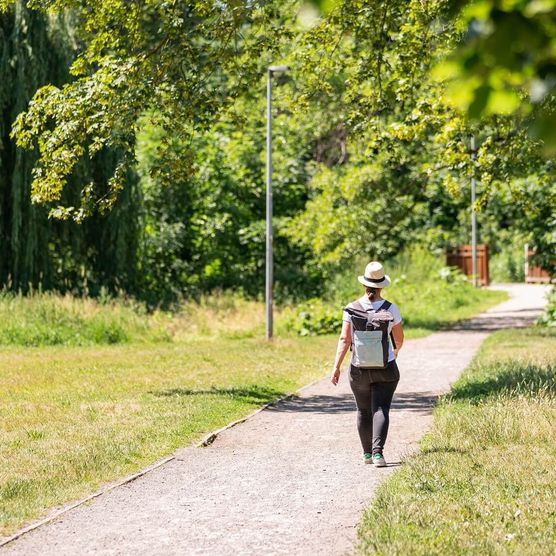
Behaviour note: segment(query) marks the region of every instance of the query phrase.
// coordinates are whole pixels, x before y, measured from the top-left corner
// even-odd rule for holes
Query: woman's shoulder
[[[362,305],[362,298],[358,298],[358,299],[352,301],[348,303],[345,307],[345,309],[352,309],[357,307],[357,305]]]
[[[390,304],[390,308],[389,306],[388,311],[392,313],[394,317],[394,322],[401,322],[402,318],[400,310],[397,304],[393,303],[394,302],[389,302]]]

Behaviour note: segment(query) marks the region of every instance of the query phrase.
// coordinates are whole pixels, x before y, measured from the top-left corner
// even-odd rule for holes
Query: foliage
[[[537,321],[537,325],[545,327],[556,327],[556,288],[552,286],[552,288],[547,294],[547,305],[543,314]]]
[[[401,248],[417,220],[415,207],[423,192],[416,180],[412,180],[412,170],[408,167],[400,170],[396,160],[394,169],[388,164],[387,155],[383,158],[378,156],[371,164],[367,161],[356,162],[353,155],[349,166],[335,169],[322,168],[310,183],[313,193],[303,212],[293,218],[289,226],[289,234],[301,245],[310,249],[323,267],[335,269],[363,254],[369,257],[383,259],[391,257]],[[390,179],[389,170],[397,174],[396,179]]]
[[[443,71],[453,80],[449,96],[456,104],[474,118],[491,113],[515,113],[528,116],[526,124],[534,135],[543,140],[546,153],[554,153],[556,145],[554,94],[556,90],[555,40],[556,36],[556,2],[550,0],[539,2],[533,0],[502,2],[498,0],[483,0],[477,1],[459,0],[450,4],[454,13],[460,11],[459,24],[465,31],[463,39],[449,61],[444,63]]]
[[[556,540],[553,526],[554,472],[556,460],[553,448],[556,430],[553,425],[556,415],[556,336],[553,331],[543,332],[536,329],[496,332],[485,341],[478,356],[435,411],[432,432],[423,439],[419,452],[405,459],[403,467],[381,486],[371,508],[367,510],[359,530],[361,554],[440,554],[513,553],[544,554],[550,550]],[[524,465],[524,458],[535,465]]]
[[[536,137],[542,139],[545,152],[552,153],[556,145],[554,100],[555,82],[554,50],[556,3],[552,0],[538,2],[533,0],[503,2],[499,0],[457,0],[445,4],[446,10],[437,21],[438,26],[454,25],[458,32],[456,46],[435,67],[433,73],[442,80],[448,79],[449,85],[447,97],[451,104],[475,120],[493,114],[511,114],[520,119],[526,115],[525,127]],[[325,16],[351,5],[341,0],[311,0],[307,4],[312,4]],[[356,2],[353,11],[363,13],[362,3]]]
[[[523,282],[525,278],[524,266],[524,246],[519,242],[514,241],[511,237],[506,239],[503,246],[499,252],[489,256],[489,272],[491,281],[496,283]],[[489,242],[489,248],[492,246]]]
[[[150,171],[156,166],[158,146],[168,137],[163,130],[152,126],[147,119],[139,137],[138,149],[139,169],[144,200],[145,231],[141,283],[142,293],[160,299],[174,300],[219,288],[234,288],[254,297],[264,290],[265,238],[265,165],[262,155],[265,140],[264,113],[265,98],[261,95],[236,101],[235,110],[222,115],[217,124],[195,137],[188,146],[195,154],[192,161],[196,171],[192,174],[176,176],[168,186],[160,177]],[[273,177],[275,234],[274,239],[275,278],[278,300],[305,295],[315,288],[318,273],[302,248],[293,245],[283,232],[285,217],[303,207],[307,197],[306,183],[311,170],[310,166],[316,130],[308,130],[306,125],[287,125],[288,114],[279,113],[274,117],[275,161],[276,168]],[[187,146],[175,140],[176,153]]]
[[[27,291],[30,286],[93,294],[98,294],[101,287],[133,289],[136,262],[138,197],[133,176],[129,176],[128,183],[112,213],[105,217],[94,217],[81,226],[68,222],[49,221],[47,209],[31,204],[30,193],[31,171],[36,161],[36,154],[19,148],[8,138],[11,123],[25,107],[37,88],[46,83],[62,84],[68,78],[67,67],[73,58],[76,46],[73,34],[71,17],[67,14],[47,16],[28,9],[20,1],[7,12],[0,15],[0,122],[0,239],[3,254],[0,258],[0,282],[15,290]],[[94,179],[102,188],[113,169],[116,157],[115,152],[107,151],[100,154],[93,160],[83,161],[79,166],[69,188],[64,194],[64,199],[69,202],[76,197],[72,189],[76,181]]]
[[[321,280],[329,282],[357,257],[390,259],[408,244],[420,243],[433,250],[469,241],[470,135],[477,137],[476,171],[481,241],[489,241],[493,253],[504,251],[504,239],[527,242],[536,247],[537,261],[550,272],[555,272],[556,224],[552,162],[539,155],[539,142],[530,139],[523,118],[493,113],[474,125],[449,103],[446,76],[431,77],[431,70],[462,44],[461,21],[453,18],[452,3],[442,0],[430,2],[321,2],[324,16],[304,23],[297,2],[233,3],[207,2],[169,4],[158,0],[128,8],[124,0],[101,3],[72,2],[69,13],[63,0],[34,0],[32,17],[40,18],[47,6],[52,14],[67,13],[67,33],[73,40],[64,65],[74,59],[71,76],[61,75],[30,83],[27,99],[37,86],[49,81],[17,122],[15,135],[21,145],[38,146],[42,154],[36,166],[35,154],[7,142],[8,150],[25,161],[25,172],[16,172],[21,199],[29,197],[31,167],[35,165],[34,201],[46,203],[55,217],[83,222],[80,228],[69,222],[46,222],[46,211],[34,205],[22,212],[9,202],[5,220],[17,222],[11,268],[0,260],[0,279],[16,289],[32,284],[97,295],[102,285],[137,295],[153,307],[218,289],[234,289],[253,297],[261,296],[264,281],[265,109],[264,90],[267,64],[281,60],[291,65],[288,74],[274,77],[274,125],[275,275],[279,302],[319,296]],[[27,211],[40,215],[36,232],[22,233]],[[4,120],[5,132],[26,101]],[[109,216],[85,217],[108,209],[118,200]],[[22,237],[40,237],[41,242],[24,244]],[[16,9],[31,14],[20,0]]]
[[[306,211],[295,216],[288,229],[290,236],[313,253],[326,272],[334,273],[339,265],[356,257],[381,258],[394,256],[407,241],[418,239],[436,248],[459,242],[468,243],[469,195],[468,190],[472,172],[470,138],[474,134],[477,144],[475,171],[479,184],[477,208],[481,222],[495,221],[500,226],[486,224],[485,239],[497,241],[499,228],[517,230],[524,240],[537,245],[546,268],[553,269],[554,203],[539,203],[538,198],[550,198],[554,189],[552,163],[539,156],[539,144],[528,137],[523,123],[519,118],[495,114],[483,117],[479,126],[470,122],[449,104],[445,80],[430,77],[432,68],[454,49],[460,39],[458,23],[450,19],[450,3],[436,2],[401,4],[391,3],[341,2],[304,37],[302,47],[292,55],[292,66],[299,65],[304,73],[315,77],[304,80],[305,93],[298,96],[303,100],[312,93],[318,94],[334,107],[334,115],[347,131],[347,153],[340,165],[319,169],[309,184],[311,196]],[[317,43],[326,45],[328,57],[319,57],[312,49]],[[524,192],[519,185],[527,181],[532,193]]]
[[[103,2],[73,1],[71,7],[82,48],[70,69],[73,79],[61,87],[47,85],[38,90],[26,111],[17,118],[14,129],[18,145],[25,148],[38,148],[40,159],[33,172],[32,195],[35,202],[60,203],[69,178],[83,158],[93,158],[107,148],[119,153],[117,165],[105,188],[93,181],[81,184],[79,202],[70,206],[58,204],[51,213],[58,218],[81,221],[97,209],[102,213],[111,208],[126,182],[126,177],[135,160],[135,140],[141,115],[149,110],[159,126],[178,139],[189,138],[194,129],[203,129],[222,108],[229,106],[234,97],[257,82],[267,52],[272,52],[289,29],[281,23],[281,14],[287,12],[268,2],[238,2],[224,3],[207,0],[190,3],[156,1],[130,4],[125,0],[108,0]],[[189,151],[176,157],[171,140],[160,148],[160,175],[170,176],[190,171]],[[46,12],[62,12],[68,7],[66,0],[34,0],[26,3],[31,7]],[[0,9],[12,2],[3,0]]]
[[[338,334],[341,328],[343,306],[324,301],[319,298],[307,300],[296,307],[285,312],[285,328],[294,332],[301,336],[310,336],[332,334]]]

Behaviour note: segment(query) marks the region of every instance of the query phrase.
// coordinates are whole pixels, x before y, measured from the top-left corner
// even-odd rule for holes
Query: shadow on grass
[[[174,388],[149,393],[158,397],[174,397],[178,399],[184,397],[203,395],[210,396],[220,396],[261,405],[270,402],[277,401],[269,406],[268,411],[281,412],[304,413],[308,412],[329,413],[340,413],[355,410],[355,405],[352,394],[340,396],[335,395],[291,396],[283,400],[278,400],[286,395],[284,391],[272,388],[256,385],[241,387],[198,389]]]
[[[446,453],[465,454],[469,451],[464,449],[449,446],[439,447],[441,446],[435,446],[427,448],[421,448],[420,452],[422,455],[431,454],[442,453]]]
[[[478,402],[488,397],[501,394],[506,394],[514,396],[523,395],[537,395],[541,393],[547,393],[556,394],[556,368],[552,366],[545,366],[515,362],[505,362],[488,366],[481,370],[482,374],[478,376],[472,375],[469,379],[455,384],[451,393],[446,396],[447,401],[465,400]]]
[[[199,389],[177,388],[168,389],[160,391],[150,392],[153,395],[159,397],[177,397],[175,398],[203,395],[210,396],[218,396],[254,403],[262,404],[279,398],[286,394],[284,391],[260,385],[253,385],[242,387],[217,388]]]

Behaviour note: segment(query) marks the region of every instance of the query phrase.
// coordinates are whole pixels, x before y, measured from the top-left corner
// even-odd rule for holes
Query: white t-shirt
[[[367,296],[368,295],[364,295],[357,300],[366,310],[372,306],[373,310],[377,310],[381,307],[385,300],[384,299],[371,302]],[[388,310],[393,315],[394,319],[389,325],[389,335],[394,325],[402,322],[401,314],[398,307],[393,302]],[[395,360],[391,339],[389,339],[389,351],[388,362]],[[351,324],[351,320],[349,314],[344,310],[342,320]],[[353,303],[349,303],[348,307],[353,309]]]

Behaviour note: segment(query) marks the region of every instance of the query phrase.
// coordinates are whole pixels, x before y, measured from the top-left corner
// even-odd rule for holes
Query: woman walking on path
[[[378,467],[386,466],[383,451],[388,432],[390,405],[399,380],[399,372],[396,361],[397,355],[402,346],[404,337],[402,325],[402,318],[398,307],[382,298],[382,289],[390,285],[390,280],[380,263],[373,261],[366,266],[364,275],[358,277],[358,281],[365,286],[365,293],[362,297],[346,306],[343,315],[343,322],[331,381],[335,386],[339,381],[341,364],[348,350],[352,347],[349,381],[357,405],[357,426],[364,454],[364,463],[371,463]]]

